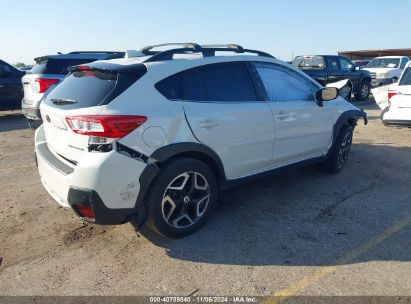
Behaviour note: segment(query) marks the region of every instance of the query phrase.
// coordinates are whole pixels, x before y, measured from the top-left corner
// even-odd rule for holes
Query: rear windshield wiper
[[[78,102],[75,100],[66,99],[62,98],[57,98],[55,99],[50,99],[53,103],[54,104],[58,105],[73,104]]]

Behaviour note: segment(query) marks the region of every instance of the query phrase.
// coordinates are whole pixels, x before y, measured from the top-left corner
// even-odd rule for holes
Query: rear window
[[[206,65],[191,69],[178,73],[163,80],[156,84],[157,90],[167,98],[171,100],[202,101],[221,102],[252,101],[256,101],[257,98],[246,64],[242,62],[233,62],[231,63],[223,63]]]
[[[88,63],[95,60],[89,59],[56,59],[50,58],[46,59],[40,61],[31,69],[30,74],[64,74],[62,75],[68,74],[68,68],[72,66]]]
[[[300,69],[324,69],[324,65],[325,66],[323,57],[319,56],[303,56],[299,57],[296,57],[293,62],[292,65]]]
[[[104,103],[105,100],[114,89],[118,80],[119,74],[115,72],[100,71],[92,70],[85,71],[76,71],[72,73],[48,95],[46,103],[64,106],[70,106],[75,108],[96,106]]]
[[[411,69],[409,66],[404,72],[399,83],[400,87],[402,85],[411,85]]]

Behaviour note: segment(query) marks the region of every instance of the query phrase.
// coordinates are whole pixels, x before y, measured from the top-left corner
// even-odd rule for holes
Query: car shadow
[[[286,171],[261,178],[223,193],[219,203],[205,225],[192,235],[179,239],[167,239],[156,234],[144,226],[139,233],[156,245],[165,249],[166,254],[173,259],[203,263],[258,266],[267,265],[329,265],[348,252],[366,243],[400,220],[407,215],[411,215],[411,207],[407,191],[411,177],[411,162],[403,163],[404,158],[411,153],[410,147],[398,147],[379,145],[357,144],[353,146],[350,159],[343,171],[335,175],[326,174],[316,165],[293,168]],[[411,230],[409,226],[358,257],[355,262],[375,260],[388,260],[411,261]],[[388,153],[393,157],[387,158]],[[390,182],[386,182],[389,175]]]
[[[22,112],[15,110],[17,111],[1,111],[0,114],[0,132],[5,132],[17,130],[29,129],[29,126],[26,119],[21,113]]]

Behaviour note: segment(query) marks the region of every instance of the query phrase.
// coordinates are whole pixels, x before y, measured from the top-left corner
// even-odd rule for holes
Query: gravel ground
[[[155,235],[145,228],[137,234],[130,224],[119,226],[100,226],[82,223],[71,211],[59,207],[42,187],[33,159],[33,131],[28,129],[19,112],[2,112],[0,118],[0,295],[190,295],[310,295],[411,295],[411,128],[384,128],[379,118],[380,111],[371,100],[362,104],[369,116],[369,126],[360,125],[356,128],[352,153],[345,169],[339,175],[326,175],[316,165],[291,169],[283,173],[261,178],[251,183],[224,193],[219,206],[202,230],[184,239],[168,240]]]

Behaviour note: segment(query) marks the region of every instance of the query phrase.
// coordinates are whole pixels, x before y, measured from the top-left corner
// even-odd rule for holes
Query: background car
[[[99,60],[124,57],[125,52],[92,52],[78,51],[65,54],[49,55],[35,58],[36,64],[32,69],[28,71],[21,81],[23,85],[24,93],[24,97],[22,101],[22,112],[30,122],[32,121],[41,120],[39,108],[41,102],[49,92],[65,78],[68,72],[68,67]]]
[[[411,63],[408,63],[404,71],[399,80],[398,84],[392,85],[387,92],[388,100],[388,107],[383,111],[382,116],[382,120],[385,125],[406,125],[411,126]]]
[[[383,56],[372,59],[365,67],[364,70],[371,72],[372,84],[373,86],[377,86],[384,85],[396,82],[400,77],[404,69],[405,65],[409,62],[409,58],[405,56]]]
[[[305,55],[296,57],[293,61],[293,65],[301,70],[316,80],[324,86],[330,83],[332,83],[346,79],[350,80],[352,88],[352,93],[354,93],[356,100],[367,100],[371,89],[371,74],[367,71],[357,69],[353,63],[343,56],[329,55]]]
[[[355,66],[361,68],[359,69],[363,69],[370,61],[370,60],[361,59],[363,60],[352,60],[352,64],[353,62]]]
[[[0,61],[0,110],[7,110],[16,109],[20,108],[21,104],[21,100],[23,96],[23,91],[21,82],[21,78],[26,73],[17,69],[11,65],[1,60]]]

